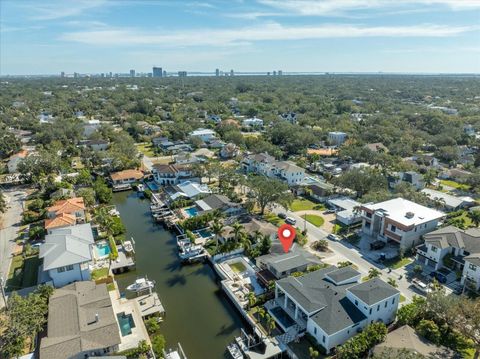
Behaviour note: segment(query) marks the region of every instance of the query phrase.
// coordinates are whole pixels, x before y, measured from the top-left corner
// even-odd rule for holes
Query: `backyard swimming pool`
[[[271,310],[271,311],[279,321],[280,321],[284,328],[288,328],[296,323],[295,322],[281,307],[276,307],[272,309]]]
[[[209,229],[206,228],[202,229],[201,229],[195,232],[197,233],[203,238],[208,238],[212,237],[213,234],[212,233]]]
[[[184,210],[188,215],[190,217],[194,217],[198,215],[198,210],[194,207],[189,207],[191,208],[187,208]]]
[[[101,242],[96,244],[96,250],[99,258],[108,257],[111,251],[109,244],[105,242]]]
[[[127,315],[123,312],[117,314],[117,317],[119,324],[122,336],[124,336],[128,335],[132,333],[132,328],[135,328],[135,324],[133,318],[131,314],[127,314]]]

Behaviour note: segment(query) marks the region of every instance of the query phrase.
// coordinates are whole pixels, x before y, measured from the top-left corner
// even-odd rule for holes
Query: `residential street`
[[[6,212],[0,216],[0,275],[6,282],[8,275],[11,261],[11,257],[15,243],[14,241],[17,236],[23,210],[23,202],[26,196],[26,192],[14,189],[15,190],[7,190],[3,192],[5,196],[8,208]],[[4,306],[3,298],[0,295],[0,309]]]
[[[381,278],[386,281],[389,278],[394,278],[399,286],[397,287],[406,298],[406,302],[410,302],[414,295],[420,295],[410,287],[410,283],[406,279],[405,273],[403,269],[394,270],[390,273],[387,272],[387,268],[381,264],[373,262],[370,258],[364,257],[359,250],[348,243],[344,241],[340,243],[340,242],[329,240],[329,248],[336,254],[332,256],[325,258],[324,262],[334,265],[340,261],[349,261],[356,265],[363,276],[367,274],[370,268],[374,267],[381,271]],[[306,226],[309,244],[321,239],[326,239],[328,233],[321,229],[307,222],[306,221]],[[304,219],[294,212],[287,211],[282,207],[277,206],[272,211],[277,214],[281,212],[285,213],[290,217],[295,218],[297,221],[296,227],[304,229]],[[403,279],[399,279],[400,275],[402,275]],[[319,252],[314,253],[319,254]]]

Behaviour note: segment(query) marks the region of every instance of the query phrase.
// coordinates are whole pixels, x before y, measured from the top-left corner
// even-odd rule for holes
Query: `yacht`
[[[127,290],[135,292],[139,292],[144,290],[151,289],[154,287],[155,283],[154,281],[147,280],[149,279],[145,277],[146,278],[139,278],[132,284],[126,287]]]
[[[179,255],[182,260],[188,260],[200,255],[203,255],[204,251],[203,247],[200,245],[191,245],[180,250]]]
[[[145,186],[142,184],[138,184],[137,188],[138,192],[144,192],[145,190]]]
[[[241,351],[239,346],[234,342],[232,343],[230,343],[227,347],[227,349],[230,355],[233,359],[243,359],[244,357],[243,353]]]
[[[123,247],[125,251],[125,252],[130,253],[134,253],[134,249],[133,245],[131,241],[124,241],[123,243]]]

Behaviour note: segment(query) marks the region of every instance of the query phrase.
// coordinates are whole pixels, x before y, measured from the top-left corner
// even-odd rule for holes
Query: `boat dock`
[[[135,266],[135,261],[132,255],[127,255],[127,253],[125,250],[122,245],[117,245],[117,249],[118,255],[117,259],[113,261],[111,261],[110,267],[114,275],[115,274],[119,274],[134,268]]]
[[[166,313],[165,309],[162,304],[156,291],[151,293],[134,298],[140,311],[141,316],[144,318],[159,313],[162,317]]]
[[[131,184],[116,184],[118,185],[113,185],[112,190],[113,192],[117,192],[131,190],[132,188]]]

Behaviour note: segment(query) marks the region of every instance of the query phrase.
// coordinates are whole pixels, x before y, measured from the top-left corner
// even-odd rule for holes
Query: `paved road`
[[[340,242],[329,240],[326,238],[329,234],[321,229],[307,222],[306,223],[307,234],[309,244],[321,239],[326,239],[329,241],[329,248],[336,254],[333,257],[335,261],[334,263],[330,263],[329,258],[324,261],[330,264],[335,264],[339,261],[349,261],[357,266],[362,275],[366,275],[371,267],[381,270],[381,278],[386,281],[389,277],[395,279],[399,287],[397,287],[410,303],[414,295],[420,295],[410,288],[410,284],[406,279],[404,269],[394,270],[389,274],[387,270],[383,265],[373,262],[370,258],[366,257],[356,248],[344,241]],[[304,219],[294,212],[287,211],[282,207],[278,206],[272,209],[274,213],[282,212],[297,220],[296,227],[303,229],[305,225]],[[400,275],[404,275],[402,279],[398,279]]]
[[[8,276],[11,260],[12,253],[15,245],[14,241],[17,235],[22,216],[23,208],[23,202],[27,193],[20,190],[8,190],[3,192],[7,202],[8,209],[0,218],[0,276],[6,280]],[[4,306],[3,298],[0,297],[0,309]]]

